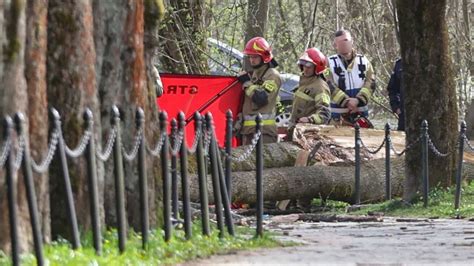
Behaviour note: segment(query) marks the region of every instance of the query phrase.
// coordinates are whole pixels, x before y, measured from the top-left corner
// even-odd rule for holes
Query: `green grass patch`
[[[370,204],[365,206],[360,210],[349,213],[356,215],[364,215],[370,212],[383,212],[386,216],[409,217],[425,217],[429,218],[433,217],[446,218],[453,218],[458,216],[463,217],[474,217],[474,181],[462,187],[461,202],[459,210],[454,209],[455,188],[432,188],[429,195],[429,203],[427,208],[423,207],[423,199],[420,195],[414,202],[410,203],[403,202],[399,197],[395,199],[376,204]],[[348,203],[336,201],[327,200],[325,204],[319,199],[314,199],[312,203],[317,206],[323,205],[327,207],[326,213],[330,213],[341,214],[345,213],[346,209],[349,205]]]
[[[92,238],[90,233],[83,238],[82,243],[83,247],[77,251],[72,250],[69,243],[64,240],[57,241],[45,247],[44,254],[50,266],[59,265],[63,266],[74,265],[143,265],[174,264],[197,258],[204,258],[214,254],[224,254],[236,250],[260,248],[279,247],[284,245],[278,241],[269,233],[265,233],[264,237],[260,238],[253,237],[256,231],[249,228],[239,227],[236,228],[236,236],[232,237],[226,234],[225,238],[221,239],[218,236],[218,231],[214,228],[210,237],[204,236],[200,233],[201,228],[199,223],[193,224],[193,236],[191,240],[186,241],[182,230],[175,230],[173,237],[167,244],[164,240],[164,234],[162,230],[155,230],[150,232],[148,247],[146,251],[141,248],[141,235],[134,232],[130,232],[127,243],[126,250],[123,254],[119,254],[118,249],[118,236],[115,230],[108,231],[104,234],[103,249],[103,253],[100,257],[96,255],[92,245]],[[36,265],[36,261],[33,254],[26,254],[21,257],[22,265]],[[9,256],[0,253],[0,265],[11,265]]]

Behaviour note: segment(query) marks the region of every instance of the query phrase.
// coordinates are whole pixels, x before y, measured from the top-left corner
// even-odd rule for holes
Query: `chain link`
[[[182,145],[184,137],[184,129],[182,129],[175,133],[173,137],[174,141],[173,147],[170,146],[170,150],[172,155],[175,156],[179,153],[181,145]]]
[[[89,128],[87,128],[82,137],[78,145],[73,149],[69,148],[65,143],[65,150],[67,155],[73,158],[77,158],[83,154],[92,136],[92,130],[89,126]],[[61,131],[61,136],[64,140],[64,136],[63,138],[62,133]]]
[[[221,150],[221,152],[224,158],[228,158],[230,156],[232,161],[239,162],[245,161],[252,153],[256,146],[261,136],[261,131],[259,131],[255,133],[253,138],[252,139],[251,144],[247,146],[243,153],[238,157],[234,157],[234,154],[230,155],[223,150]]]
[[[371,154],[375,154],[379,152],[385,144],[386,140],[385,137],[383,141],[377,149],[373,150],[372,150],[368,147],[367,147],[361,138],[359,138],[361,146],[369,153]]]
[[[31,160],[31,165],[33,170],[38,173],[43,173],[47,171],[51,163],[57,148],[58,140],[59,142],[60,132],[59,134],[60,130],[61,129],[55,128],[51,136],[48,149],[48,152],[44,160],[39,164],[38,165],[32,157]]]
[[[390,146],[391,150],[395,153],[395,155],[399,157],[406,153],[406,151],[410,150],[412,148],[421,141],[422,137],[423,136],[419,136],[416,140],[408,145],[400,152],[397,151],[394,146],[392,141],[391,141],[390,142]],[[391,137],[390,139],[391,140]]]
[[[106,152],[102,153],[100,145],[96,151],[96,155],[98,159],[104,162],[108,160],[109,159],[113,149],[114,144],[116,140],[117,130],[116,126],[112,127],[114,128],[111,128],[109,133],[105,147],[105,151]]]
[[[7,159],[10,152],[11,146],[11,138],[9,135],[8,137],[4,143],[2,147],[2,152],[0,158],[0,167],[3,167],[5,164]]]
[[[13,165],[15,170],[18,170],[21,166],[21,165],[23,158],[25,147],[26,143],[23,136],[19,136],[18,141],[18,150],[16,158],[14,159],[14,163]]]
[[[211,141],[212,134],[207,130],[204,135],[204,155],[209,155],[209,149]]]
[[[126,161],[130,162],[134,160],[136,157],[138,153],[139,148],[142,138],[143,129],[144,128],[140,127],[136,134],[135,139],[134,145],[130,153],[127,153],[123,143],[122,143],[121,147],[122,146],[123,157],[124,157]]]
[[[200,138],[201,138],[202,133],[202,129],[200,126],[195,134],[192,146],[188,150],[188,151],[190,154],[194,154],[196,151],[198,144]]]
[[[155,157],[159,157],[160,155],[161,150],[163,146],[165,138],[165,135],[162,133],[160,133],[159,141],[158,142],[154,148],[152,149],[149,148],[148,143],[146,146],[147,151],[153,156]]]
[[[465,150],[467,149],[466,146],[470,149],[471,152],[474,152],[474,148],[470,143],[467,137],[465,136],[467,135],[463,135],[463,139],[466,144],[465,148],[464,146]]]
[[[436,155],[434,156],[441,157],[446,157],[451,154],[450,150],[445,153],[441,153],[436,147],[429,136],[428,134],[428,143],[429,147],[434,154]]]

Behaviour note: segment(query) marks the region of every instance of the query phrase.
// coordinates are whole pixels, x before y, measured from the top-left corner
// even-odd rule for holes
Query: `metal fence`
[[[104,162],[113,160],[117,220],[118,248],[121,253],[126,249],[127,233],[125,204],[124,171],[123,159],[130,162],[137,160],[138,173],[142,247],[147,248],[149,229],[149,209],[148,205],[146,163],[148,156],[159,158],[161,162],[161,174],[163,185],[163,228],[165,241],[169,241],[172,235],[173,223],[178,221],[178,169],[180,169],[183,222],[186,240],[192,238],[190,196],[188,189],[188,156],[196,156],[202,230],[203,235],[210,235],[211,231],[209,217],[207,174],[211,176],[216,219],[219,237],[224,237],[226,229],[231,236],[235,235],[232,218],[231,207],[232,178],[231,165],[232,161],[242,161],[248,158],[252,153],[256,152],[256,191],[257,195],[256,214],[256,236],[263,236],[263,143],[261,131],[262,119],[261,115],[256,116],[256,132],[251,142],[239,157],[234,156],[231,149],[233,124],[231,111],[227,112],[225,147],[222,152],[218,147],[212,114],[208,113],[204,116],[198,113],[194,115],[195,137],[189,148],[186,139],[184,114],[180,113],[176,119],[172,119],[170,124],[171,131],[168,135],[168,118],[165,111],[159,114],[160,132],[158,139],[155,143],[149,143],[145,137],[143,109],[138,109],[136,113],[136,125],[133,148],[126,150],[122,141],[122,133],[119,110],[115,105],[112,109],[111,125],[105,145],[95,142],[92,111],[88,110],[84,112],[84,131],[77,146],[72,148],[65,143],[61,127],[61,119],[57,110],[51,109],[52,125],[48,148],[43,160],[38,163],[31,157],[28,138],[24,129],[25,119],[21,113],[17,113],[13,120],[8,116],[4,119],[3,142],[0,152],[0,167],[5,168],[11,244],[11,253],[13,265],[19,265],[17,209],[16,172],[21,171],[23,175],[33,235],[34,250],[38,265],[44,265],[42,234],[40,227],[36,195],[33,179],[33,172],[46,173],[53,159],[59,160],[60,168],[63,178],[69,224],[72,235],[71,243],[73,250],[81,247],[80,235],[68,166],[68,160],[84,157],[87,163],[87,180],[93,241],[93,246],[99,256],[102,251],[102,227],[99,217],[99,195],[97,181],[97,160]],[[355,203],[360,205],[361,148],[373,154],[379,153],[385,145],[386,177],[385,199],[391,200],[390,173],[390,152],[399,156],[421,144],[424,205],[428,206],[428,154],[429,150],[439,157],[445,157],[456,151],[440,152],[429,137],[427,121],[423,121],[420,136],[401,151],[397,151],[392,144],[389,124],[385,128],[385,138],[378,148],[372,150],[365,145],[360,136],[360,129],[355,127]],[[462,123],[457,146],[459,157],[457,166],[455,208],[459,209],[461,193],[461,176],[464,149],[474,150],[465,136],[466,124]]]
[[[474,148],[469,142],[466,136],[466,123],[462,121],[457,143],[454,149],[442,153],[433,142],[428,133],[428,122],[423,119],[420,130],[420,136],[410,143],[401,151],[397,151],[392,144],[390,132],[390,126],[387,122],[385,126],[385,137],[381,144],[375,149],[371,149],[365,145],[360,136],[360,130],[359,126],[355,126],[355,187],[354,200],[355,204],[360,204],[360,183],[361,159],[360,154],[361,148],[372,154],[379,153],[385,145],[385,199],[390,200],[392,195],[391,188],[391,175],[390,168],[391,152],[399,157],[406,153],[409,149],[420,148],[422,167],[423,199],[424,207],[427,207],[429,202],[429,192],[430,188],[429,181],[429,152],[439,158],[446,157],[454,153],[458,153],[456,174],[456,178],[455,200],[454,205],[456,210],[460,208],[461,188],[461,182],[464,151],[474,152]]]
[[[230,236],[236,235],[232,219],[230,194],[231,184],[231,160],[245,160],[251,153],[256,152],[256,186],[258,198],[256,236],[263,236],[263,204],[262,175],[263,168],[262,141],[260,127],[262,120],[260,114],[256,119],[256,131],[252,143],[239,158],[233,157],[231,148],[232,130],[232,112],[227,113],[226,141],[223,160],[217,144],[212,114],[208,113],[204,116],[196,112],[194,117],[195,137],[189,149],[186,140],[185,129],[186,121],[183,113],[171,121],[171,134],[168,136],[168,118],[165,111],[159,114],[160,132],[158,140],[153,144],[146,141],[144,126],[144,114],[142,108],[136,111],[136,132],[132,149],[127,151],[123,145],[119,110],[115,105],[112,110],[111,126],[104,146],[97,144],[93,136],[95,132],[92,113],[89,109],[84,112],[84,131],[77,146],[72,148],[65,143],[61,127],[61,119],[57,110],[51,109],[52,125],[47,153],[41,162],[37,162],[30,156],[29,141],[24,129],[25,119],[21,113],[16,114],[13,121],[9,116],[4,119],[3,144],[0,151],[0,167],[5,168],[11,244],[11,256],[13,265],[19,265],[18,234],[17,193],[15,183],[16,174],[19,170],[23,174],[33,236],[34,250],[38,265],[44,265],[42,234],[40,227],[36,194],[33,179],[33,172],[46,173],[54,157],[59,161],[64,182],[69,223],[72,234],[71,244],[73,249],[81,247],[80,236],[68,166],[68,159],[85,158],[87,163],[87,183],[89,195],[91,224],[92,228],[93,246],[99,256],[102,251],[102,227],[100,223],[99,202],[99,194],[97,182],[97,160],[104,162],[113,159],[114,166],[115,200],[117,219],[118,248],[121,254],[126,248],[127,234],[124,187],[124,170],[123,159],[130,162],[137,160],[138,173],[142,247],[146,248],[150,229],[147,187],[146,161],[148,156],[160,158],[163,189],[163,228],[165,241],[169,241],[172,234],[173,224],[178,218],[178,160],[180,165],[183,222],[186,240],[192,238],[190,197],[188,189],[188,155],[195,156],[197,161],[202,231],[203,235],[210,235],[211,231],[209,218],[207,174],[211,175],[216,218],[220,237],[224,237],[226,228]]]

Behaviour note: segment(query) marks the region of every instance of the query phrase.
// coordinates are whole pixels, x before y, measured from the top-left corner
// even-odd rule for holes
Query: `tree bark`
[[[263,174],[264,200],[279,200],[309,198],[322,198],[343,201],[353,203],[354,183],[354,165],[338,166],[318,166],[295,167],[265,168]],[[374,202],[383,200],[385,195],[385,159],[379,159],[368,162],[361,163],[361,199],[362,203]],[[233,173],[233,201],[239,201],[247,203],[254,203],[256,200],[256,194],[255,171],[244,171]],[[401,196],[403,192],[405,172],[404,157],[391,160],[391,177],[392,197]],[[190,188],[191,200],[195,202],[199,202],[199,192],[197,176],[193,174],[190,178]],[[464,164],[463,171],[463,177],[473,181],[474,173],[474,163],[470,162]],[[208,176],[208,186],[209,202],[213,203],[212,181],[210,176]]]
[[[113,104],[119,104],[122,132],[122,141],[126,150],[130,152],[135,143],[136,127],[136,111],[138,107],[144,109],[146,117],[145,131],[150,139],[155,139],[158,131],[157,118],[156,93],[154,89],[149,90],[146,81],[146,68],[144,48],[144,16],[145,12],[143,0],[128,1],[128,3],[98,1],[94,2],[95,45],[97,52],[97,78],[100,82],[98,88],[100,94],[102,121],[104,128],[102,136],[102,142],[104,147],[110,128],[111,112]],[[136,229],[140,228],[138,173],[137,166],[137,160],[129,162],[124,159],[127,213],[129,224]],[[116,217],[113,167],[113,160],[106,161],[104,205],[107,226],[116,226]],[[150,158],[147,163],[149,206],[151,213],[156,213],[156,193],[162,190],[156,190],[155,177],[158,172],[157,161]],[[156,216],[150,216],[152,226],[156,224]]]
[[[308,198],[325,198],[349,202],[353,202],[354,184],[354,165],[350,166],[317,166],[297,167],[267,168],[263,170],[264,200],[278,200]],[[371,202],[383,199],[385,191],[385,161],[380,159],[369,162],[371,164],[363,163],[361,170],[361,202]],[[255,171],[233,172],[233,201],[239,201],[248,203],[252,203],[256,201],[256,196]],[[391,178],[392,192],[395,197],[401,195],[403,186],[403,160],[392,160],[392,173]],[[199,201],[197,176],[193,175],[191,179],[190,188],[191,197],[193,201]],[[212,195],[211,177],[208,178],[209,191],[209,195]],[[212,197],[208,200],[212,202]]]
[[[27,113],[28,103],[27,86],[24,74],[25,68],[25,42],[26,20],[25,16],[26,8],[24,1],[18,0],[13,0],[0,5],[0,85],[0,98],[2,102],[0,106],[0,115],[2,118],[7,115],[13,116],[17,112]],[[20,171],[15,173],[14,180],[17,193],[17,206],[18,246],[20,252],[26,251],[32,243],[32,236],[24,182],[23,177]],[[10,251],[10,229],[8,217],[8,206],[7,193],[5,178],[0,178],[0,222],[0,249],[8,254]],[[12,149],[18,150],[18,144],[14,138]],[[2,170],[1,176],[5,176],[5,171]]]
[[[250,39],[260,36],[264,37],[266,30],[266,26],[268,18],[270,4],[268,0],[249,0],[247,4],[247,15],[245,23],[245,32],[244,39],[246,44]],[[247,58],[244,58],[244,62],[243,66],[246,71],[252,71]]]
[[[61,115],[65,142],[70,147],[76,147],[84,131],[83,126],[83,113],[86,108],[90,108],[94,115],[94,139],[98,142],[101,130],[98,95],[97,96],[95,69],[96,55],[94,46],[93,27],[92,0],[75,0],[66,2],[59,0],[50,0],[48,6],[48,53],[47,57],[48,97],[49,106],[57,109]],[[81,228],[86,232],[90,227],[89,188],[87,180],[87,168],[84,158],[69,159],[69,171],[75,199],[78,221]],[[59,170],[57,160],[50,170],[50,188],[52,231],[54,238],[60,235],[68,239],[70,235],[68,219],[66,215],[65,198],[63,178]],[[102,170],[98,168],[98,179],[99,195],[103,194],[104,181]],[[103,196],[99,196],[100,213],[103,214]],[[103,216],[101,214],[101,224],[103,224]]]
[[[207,58],[204,53],[207,49],[207,31],[205,27],[205,1],[199,0],[195,1],[185,0],[171,0],[169,8],[171,9],[163,23],[165,25],[160,32],[160,36],[163,37],[163,51],[164,55],[162,59],[164,70],[173,73],[204,74],[209,73],[208,69]]]
[[[457,139],[458,116],[454,78],[448,45],[448,36],[445,17],[446,1],[434,1],[423,0],[417,1],[397,0],[397,9],[399,21],[403,67],[403,85],[405,89],[406,121],[407,143],[412,143],[421,135],[419,130],[422,120],[428,120],[430,138],[441,152],[454,151],[446,158],[433,157],[431,151],[429,160],[430,186],[449,186],[454,177],[456,156],[455,147]],[[406,162],[407,167],[406,176],[407,183],[405,187],[404,198],[412,201],[421,185],[421,158],[417,150],[407,151]]]
[[[47,39],[47,12],[48,0],[27,0],[27,17],[25,59],[25,75],[27,83],[28,99],[28,106],[29,134],[31,158],[37,162],[44,160],[48,149],[48,119],[47,96],[46,67]],[[50,217],[49,186],[49,177],[47,173],[42,174],[35,174],[34,180],[38,202],[38,206],[42,231],[45,242],[49,242],[51,237]]]
[[[249,0],[248,3],[247,15],[244,42],[248,42],[251,38],[259,36],[264,36],[266,30],[266,26],[268,18],[269,10],[269,4],[270,4],[268,0]]]

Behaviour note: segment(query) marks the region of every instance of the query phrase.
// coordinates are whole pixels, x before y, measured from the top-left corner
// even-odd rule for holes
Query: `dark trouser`
[[[242,145],[249,145],[251,144],[254,137],[254,134],[244,134],[246,135],[242,135]],[[267,135],[269,134],[263,134],[263,143],[273,143],[277,142],[277,136]]]
[[[398,124],[397,130],[400,131],[405,131],[405,116],[403,112],[399,115]]]

